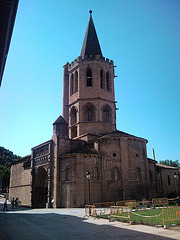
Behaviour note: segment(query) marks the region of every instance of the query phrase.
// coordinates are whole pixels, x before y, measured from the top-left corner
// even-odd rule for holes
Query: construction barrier
[[[93,205],[96,216],[101,215],[110,214],[110,208],[113,204],[114,207],[115,203],[116,202],[103,202],[101,203],[94,203]]]
[[[116,206],[127,206],[131,208],[137,208],[137,204],[136,200],[126,200],[124,201],[118,201],[116,202]]]
[[[142,200],[144,201],[136,202],[135,200],[131,200],[121,201],[116,202],[116,207],[114,202],[107,202],[95,203],[92,205],[86,205],[85,208],[85,216],[101,217],[109,219],[112,221],[112,219],[122,220],[127,218],[130,224],[132,220],[133,221],[137,222],[150,223],[156,225],[163,225],[165,229],[168,222],[171,222],[170,227],[174,227],[173,223],[174,224],[178,224],[176,228],[180,225],[180,206],[178,207],[168,207],[170,199],[171,200],[179,200],[179,197],[178,197],[173,199],[163,198],[156,198],[152,199],[152,203],[151,201]],[[137,212],[138,209],[140,204],[143,206],[147,206],[149,205],[150,207],[155,206],[163,206],[162,210],[157,210],[157,213],[155,212],[156,215],[151,215],[147,212],[147,216],[142,214],[146,214],[144,211],[141,214],[141,210]],[[139,217],[139,219],[132,216],[135,215]],[[134,212],[133,208],[137,208]],[[147,220],[143,219],[140,218],[147,218]],[[148,211],[151,211],[150,208]],[[121,203],[121,206],[117,206],[120,205]],[[150,213],[151,214],[154,212]],[[154,219],[149,219],[152,218]]]
[[[163,224],[165,228],[166,226],[166,222],[178,221],[176,220],[178,220],[180,224],[180,207],[171,207],[169,208],[165,208],[162,210],[163,214]]]
[[[169,203],[169,206],[175,206],[173,207],[178,206],[180,205],[180,200],[179,195],[178,197],[170,199],[168,199]]]
[[[129,207],[123,206],[111,206],[110,209],[110,221],[112,221],[112,219],[118,218],[122,219],[120,218],[128,219],[130,224],[130,213],[131,209]],[[123,213],[127,213],[127,217],[121,214]]]
[[[137,202],[137,206],[140,208],[145,207],[146,208],[147,207],[151,207],[152,205],[152,201],[145,200]]]
[[[157,206],[161,206],[168,207],[169,205],[169,203],[168,198],[153,198],[152,200],[152,204],[155,208]]]
[[[88,216],[86,217],[92,216],[96,216],[96,210],[94,206],[92,205],[85,205],[85,217]]]
[[[137,212],[132,212],[131,210],[131,213],[137,216],[147,218],[155,218],[156,216],[156,218],[161,216],[162,215],[164,214],[162,213],[161,213],[157,215],[151,215],[147,216],[139,214],[135,213]]]
[[[110,208],[110,206],[114,206],[115,204],[115,202],[103,202],[99,203],[93,203],[93,207],[94,206],[97,208]]]

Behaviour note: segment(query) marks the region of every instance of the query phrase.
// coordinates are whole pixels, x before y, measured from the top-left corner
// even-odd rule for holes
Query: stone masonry
[[[18,197],[22,205],[38,208],[52,207],[56,208],[61,207],[82,207],[86,204],[97,202],[113,201],[133,199],[137,200],[150,199],[154,197],[165,197],[176,196],[179,190],[179,186],[173,175],[178,173],[178,168],[169,167],[158,164],[155,160],[147,158],[146,139],[123,132],[116,129],[116,107],[114,83],[115,74],[114,70],[115,66],[113,61],[103,57],[93,21],[91,12],[80,56],[72,62],[64,64],[63,83],[63,113],[53,124],[53,134],[52,139],[31,149],[31,155],[27,156],[12,164],[11,170],[10,193],[10,199],[13,197]],[[87,170],[91,175],[89,182],[86,177]]]

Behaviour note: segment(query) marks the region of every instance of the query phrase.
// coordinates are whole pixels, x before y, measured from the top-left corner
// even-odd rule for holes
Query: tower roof
[[[58,124],[66,124],[67,126],[67,124],[63,117],[60,115],[53,124],[53,125]]]
[[[91,55],[101,55],[102,57],[102,54],[100,46],[96,32],[92,17],[91,13],[93,12],[91,10],[89,11],[90,15],[88,25],[87,27],[85,36],[81,52],[80,56],[82,56],[82,58],[85,58],[85,56],[87,57]]]

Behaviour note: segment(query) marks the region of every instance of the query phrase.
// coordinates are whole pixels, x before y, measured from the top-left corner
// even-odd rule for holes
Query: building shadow
[[[10,211],[6,212],[2,211],[0,213],[0,239],[3,240],[39,240],[43,239],[50,240],[70,240],[68,239],[77,240],[85,239],[88,240],[94,240],[98,239],[107,240],[111,239],[116,240],[153,240],[159,240],[180,239],[180,238],[168,237],[164,237],[157,235],[153,233],[153,227],[151,233],[145,233],[138,231],[138,225],[137,230],[133,230],[121,227],[114,226],[106,224],[101,224],[101,220],[97,220],[92,223],[88,222],[85,218],[69,215],[53,213],[37,213],[22,211],[18,213],[18,209],[16,212]],[[163,232],[167,230],[162,229]],[[28,210],[27,208],[23,210]]]

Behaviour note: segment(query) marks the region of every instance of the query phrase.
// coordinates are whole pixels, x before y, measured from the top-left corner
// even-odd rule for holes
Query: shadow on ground
[[[104,225],[100,224],[101,220],[97,220],[93,223],[89,223],[87,219],[75,216],[52,213],[35,213],[30,211],[26,208],[15,209],[15,210],[6,212],[2,211],[2,203],[0,209],[0,240],[34,240],[38,239],[39,240],[43,239],[50,240],[65,240],[74,239],[72,240],[80,239],[93,240],[100,239],[106,240],[110,239],[117,240],[134,240],[138,239],[149,240],[155,239],[160,240],[167,240],[172,238],[167,237],[163,237],[156,235],[152,233],[144,233],[137,231],[114,226],[106,224]],[[167,230],[162,229],[163,232]]]

